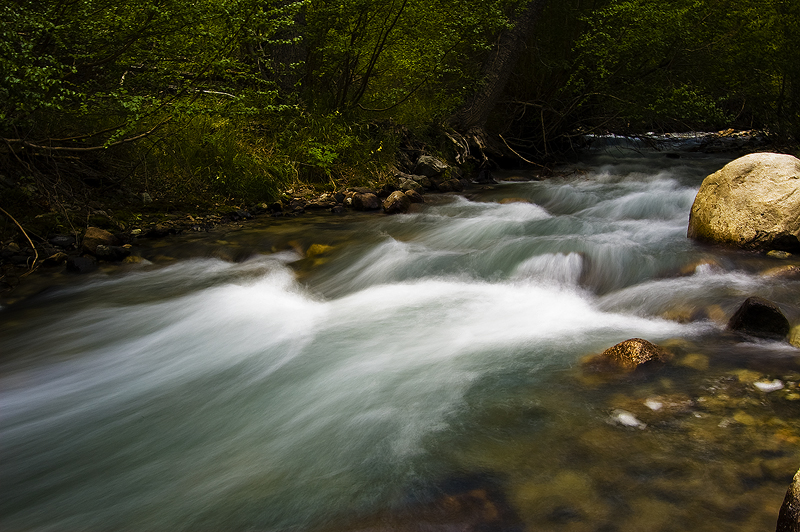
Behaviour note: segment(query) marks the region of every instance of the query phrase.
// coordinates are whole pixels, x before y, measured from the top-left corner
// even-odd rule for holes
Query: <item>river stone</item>
[[[95,260],[90,257],[78,256],[68,257],[66,261],[66,270],[71,272],[83,274],[88,273],[95,270],[97,267]]]
[[[404,192],[410,199],[412,204],[413,203],[424,203],[425,201],[423,196],[418,191],[414,190],[408,190]]]
[[[99,259],[110,262],[119,262],[128,257],[131,253],[131,249],[120,246],[109,246],[100,244],[96,246],[95,252],[95,256]]]
[[[727,324],[728,329],[740,332],[760,338],[784,340],[790,332],[790,325],[778,306],[767,300],[756,296],[747,298],[731,318]]]
[[[630,371],[644,364],[651,362],[661,362],[666,361],[669,357],[669,353],[659,346],[641,338],[633,338],[617,344],[607,349],[599,355],[599,361],[618,368]]]
[[[411,179],[402,179],[399,184],[399,189],[402,191],[414,190],[418,192],[423,191],[423,186],[418,182]]]
[[[82,250],[94,254],[98,245],[115,246],[119,245],[120,241],[111,233],[102,229],[95,227],[88,227],[82,241]]]
[[[790,155],[770,153],[755,153],[736,159],[704,180],[692,206],[687,234],[689,238],[741,247],[746,249],[800,251],[800,160]]]
[[[447,164],[435,157],[427,155],[421,155],[418,160],[415,167],[415,174],[424,175],[422,176],[431,177],[436,176],[446,171],[449,167]]]
[[[357,193],[352,196],[352,206],[354,209],[359,211],[376,210],[382,206],[376,194],[369,192],[371,193]]]
[[[52,245],[57,246],[63,248],[68,248],[74,245],[76,241],[74,235],[56,235],[47,240]]]
[[[401,191],[396,191],[391,193],[383,203],[383,207],[386,214],[394,214],[407,212],[412,202],[410,197]]]
[[[798,470],[793,479],[792,483],[789,487],[779,513],[776,532],[800,532],[800,470]]]

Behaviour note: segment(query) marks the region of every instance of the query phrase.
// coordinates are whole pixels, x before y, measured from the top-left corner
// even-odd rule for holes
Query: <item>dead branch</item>
[[[33,272],[36,266],[36,263],[39,257],[37,248],[36,247],[27,233],[22,226],[15,218],[2,208],[0,206],[0,211],[13,221],[28,241],[34,251],[35,255],[33,263],[29,266],[29,270],[22,276],[25,276]]]

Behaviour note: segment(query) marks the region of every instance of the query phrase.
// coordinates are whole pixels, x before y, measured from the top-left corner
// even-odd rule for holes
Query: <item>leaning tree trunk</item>
[[[500,150],[493,147],[493,142],[485,131],[485,125],[504,90],[514,68],[534,29],[547,0],[531,0],[513,27],[501,35],[495,53],[487,59],[482,68],[482,83],[476,92],[449,120],[451,126],[466,137],[470,143],[482,152],[495,152]]]

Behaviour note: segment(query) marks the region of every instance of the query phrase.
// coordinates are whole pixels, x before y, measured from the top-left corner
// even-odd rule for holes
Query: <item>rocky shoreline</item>
[[[168,212],[139,216],[139,220],[129,223],[120,220],[105,210],[92,210],[89,217],[97,225],[90,225],[83,231],[72,234],[52,234],[36,243],[26,234],[2,242],[0,246],[0,292],[9,293],[21,283],[28,275],[59,272],[82,274],[94,271],[103,263],[120,264],[135,263],[141,260],[136,253],[137,243],[144,239],[156,239],[168,236],[196,232],[207,232],[221,226],[245,223],[256,218],[271,217],[295,217],[310,213],[344,214],[349,211],[366,212],[382,212],[388,215],[408,212],[412,205],[425,202],[424,195],[439,193],[461,193],[474,182],[493,182],[491,175],[486,171],[473,180],[464,179],[462,171],[433,156],[421,155],[407,170],[414,173],[398,171],[381,188],[351,187],[341,191],[317,193],[311,188],[288,189],[278,201],[243,207],[222,206],[215,213],[195,214],[174,210]]]

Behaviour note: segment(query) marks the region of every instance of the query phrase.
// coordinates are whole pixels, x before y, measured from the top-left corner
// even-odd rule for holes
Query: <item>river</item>
[[[430,196],[427,204],[406,215],[353,214],[255,220],[241,227],[140,242],[144,264],[71,282],[0,310],[0,530],[52,531],[351,531],[356,530],[773,531],[785,490],[800,463],[800,351],[787,343],[751,340],[725,331],[725,322],[747,296],[758,295],[776,302],[793,325],[800,322],[800,281],[765,275],[770,269],[800,261],[695,244],[686,238],[688,213],[702,179],[728,162],[732,156],[684,152],[677,158],[653,151],[611,149],[590,154],[547,181],[517,181],[525,172],[504,172],[500,183],[455,195]],[[595,375],[583,367],[584,358],[634,336],[668,347],[675,357],[665,368],[622,376]]]

